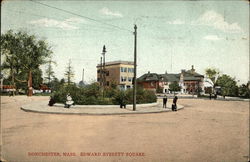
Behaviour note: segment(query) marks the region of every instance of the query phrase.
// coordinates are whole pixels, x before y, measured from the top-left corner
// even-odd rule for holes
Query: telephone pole
[[[134,28],[135,32],[134,30],[134,75],[133,82],[134,80],[133,84],[134,82],[133,89],[133,111],[137,110],[136,109],[136,87],[137,83],[136,79],[137,59],[137,27],[135,24]]]

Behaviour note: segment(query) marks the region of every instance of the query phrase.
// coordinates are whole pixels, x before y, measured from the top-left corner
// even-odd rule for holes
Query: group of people
[[[176,95],[173,100],[173,103],[171,109],[172,107],[172,111],[177,111],[177,102],[178,98]],[[166,95],[164,95],[163,100],[163,108],[167,108],[167,99],[168,99]]]

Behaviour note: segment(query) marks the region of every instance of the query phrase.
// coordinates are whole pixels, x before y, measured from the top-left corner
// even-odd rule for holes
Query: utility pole
[[[137,65],[137,27],[135,24],[134,28],[135,32],[134,30],[134,76],[133,81],[134,79],[133,92],[133,111],[137,110],[136,109],[136,87],[137,83],[136,78],[136,73],[137,69],[136,71],[137,67],[136,69]]]

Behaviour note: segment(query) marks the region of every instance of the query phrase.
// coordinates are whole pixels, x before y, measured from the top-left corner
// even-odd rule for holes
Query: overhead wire
[[[104,32],[108,32],[110,31],[106,31],[109,30],[113,32],[114,29],[110,27],[102,27],[104,26],[100,27],[95,25],[84,24],[84,28],[83,26],[80,27],[88,30],[92,30]],[[14,11],[13,12],[17,13],[21,14],[19,13],[25,14],[31,16],[46,18],[49,18],[59,20],[57,19],[61,20],[65,20],[66,19],[61,19],[57,17],[57,18],[49,16],[40,15],[32,13],[29,13],[21,11],[13,10],[9,9],[8,12]],[[99,30],[100,28],[103,29],[108,29],[106,30]],[[84,30],[82,29],[75,29],[78,30]],[[78,24],[76,25],[80,25],[82,24]]]
[[[106,23],[102,21],[97,20],[89,17],[74,13],[74,12],[69,11],[53,6],[48,5],[37,1],[31,0],[30,0],[31,2],[36,3],[41,5],[46,6],[50,8],[52,8],[66,13],[74,15],[80,17],[85,18],[89,20],[97,22],[108,26],[112,26],[114,28],[122,30],[132,32],[132,33],[134,32],[130,30],[122,27],[117,26],[112,24]]]

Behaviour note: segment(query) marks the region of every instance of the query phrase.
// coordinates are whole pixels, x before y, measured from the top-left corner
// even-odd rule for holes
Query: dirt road
[[[169,161],[180,162],[186,161],[191,162],[199,162],[203,161],[216,162],[240,162],[247,161],[249,154],[249,103],[237,101],[221,101],[198,99],[180,99],[178,102],[186,107],[184,109],[176,112],[171,112],[152,114],[119,115],[107,116],[58,115],[33,113],[20,110],[20,106],[33,101],[48,100],[48,97],[33,97],[19,96],[17,97],[1,97],[1,112],[2,158],[8,161],[15,162],[66,161],[84,161],[89,162],[94,161],[98,162],[103,161],[144,161],[165,162]]]

